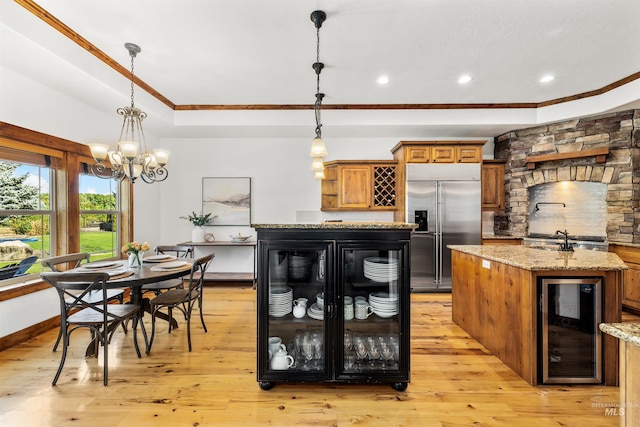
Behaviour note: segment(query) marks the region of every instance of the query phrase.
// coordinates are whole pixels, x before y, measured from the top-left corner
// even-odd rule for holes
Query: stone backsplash
[[[567,181],[580,181],[599,182],[607,185],[606,198],[606,231],[608,240],[612,242],[640,243],[640,211],[638,207],[640,196],[640,149],[637,144],[640,139],[640,109],[619,112],[570,120],[509,132],[495,138],[494,158],[506,160],[505,174],[506,207],[504,215],[495,215],[495,234],[525,237],[528,233],[530,209],[529,189],[540,184]],[[596,163],[595,157],[589,157],[539,162],[533,170],[527,168],[526,156],[556,153],[573,153],[607,146],[609,150],[605,163]]]

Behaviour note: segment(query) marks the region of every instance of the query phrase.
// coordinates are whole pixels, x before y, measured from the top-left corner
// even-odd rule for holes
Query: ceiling
[[[506,131],[571,117],[640,106],[640,24],[640,0],[561,0],[193,0],[0,0],[0,21],[2,32],[2,65],[78,99],[99,110],[114,112],[116,107],[127,104],[130,92],[126,74],[131,62],[123,43],[132,41],[143,48],[135,60],[136,76],[149,87],[151,94],[136,86],[136,104],[148,113],[151,129],[162,136],[199,137],[313,137],[313,105],[317,79],[311,65],[316,61],[316,31],[309,14],[319,8],[329,16],[320,30],[321,91],[326,93],[322,115],[324,137],[390,136],[406,138],[491,137]],[[41,16],[57,18],[66,35]],[[458,78],[465,73],[473,78],[468,84],[458,84]],[[386,86],[375,83],[380,74],[390,77]],[[557,76],[549,83],[538,82],[545,73]]]

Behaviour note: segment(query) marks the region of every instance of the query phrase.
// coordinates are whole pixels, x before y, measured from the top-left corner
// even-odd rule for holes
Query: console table
[[[253,256],[253,271],[249,273],[237,272],[208,272],[204,275],[206,280],[217,281],[251,281],[255,290],[256,280],[256,241],[239,242],[225,241],[203,242],[194,242],[188,241],[177,244],[194,247],[251,247]]]

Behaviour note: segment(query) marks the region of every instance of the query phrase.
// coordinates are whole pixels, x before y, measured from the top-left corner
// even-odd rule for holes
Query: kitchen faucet
[[[560,244],[559,252],[560,251],[574,252],[573,244],[570,244],[568,240],[568,236],[569,236],[568,232],[565,228],[565,232],[559,230],[555,232],[557,236],[559,234],[564,236],[564,243]]]

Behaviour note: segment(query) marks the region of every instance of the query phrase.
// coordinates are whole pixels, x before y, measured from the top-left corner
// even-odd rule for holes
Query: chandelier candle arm
[[[109,151],[109,146],[105,144],[99,144],[98,143],[90,145],[91,152],[94,159],[99,162],[105,161],[108,155]]]

